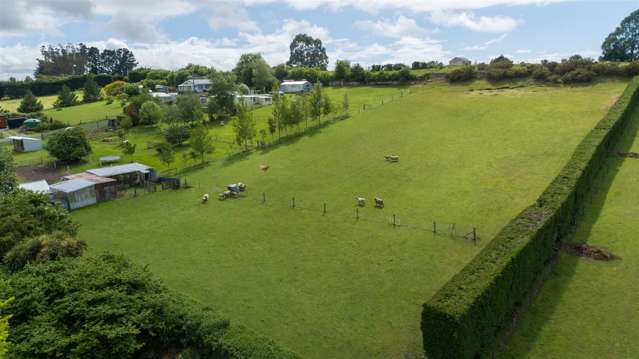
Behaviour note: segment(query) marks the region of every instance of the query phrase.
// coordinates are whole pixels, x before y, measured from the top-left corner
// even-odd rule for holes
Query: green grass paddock
[[[163,192],[113,201],[76,211],[72,214],[81,226],[79,236],[88,242],[91,254],[106,250],[123,254],[148,267],[173,288],[215,307],[233,320],[265,334],[308,358],[383,358],[422,354],[420,320],[421,304],[468,262],[495,232],[524,207],[531,203],[561,168],[583,136],[594,126],[626,85],[622,82],[608,82],[586,87],[528,87],[515,90],[467,91],[470,87],[435,84],[411,88],[411,95],[298,138],[274,148],[227,160],[218,159],[212,166],[186,176],[193,189]],[[389,225],[391,214],[396,214],[403,226],[428,228],[434,220],[478,228],[483,239],[477,246],[466,240],[435,236],[425,230]],[[202,193],[216,194],[226,184],[238,181],[248,183],[247,198],[200,204]],[[354,196],[368,197],[368,206],[360,211],[361,221],[355,221]],[[386,208],[380,211],[370,205],[374,196],[385,198]],[[384,154],[400,154],[400,163],[384,162]],[[258,168],[265,163],[272,167],[265,173]],[[328,213],[322,216],[322,203],[327,203]],[[267,204],[261,204],[262,193],[266,192]],[[298,208],[289,208],[294,196]],[[481,88],[487,85],[478,83],[469,86]]]
[[[586,243],[608,249],[621,259],[610,262],[601,262],[577,257],[569,252],[562,252],[559,261],[531,306],[524,314],[516,331],[503,356],[507,358],[639,358],[639,304],[635,298],[639,288],[639,250],[637,230],[637,214],[639,210],[639,159],[611,156],[605,168],[605,174],[601,176],[599,187],[578,226],[572,243]],[[639,152],[639,139],[636,135],[639,125],[639,108],[634,113],[634,121],[620,145],[619,150]]]

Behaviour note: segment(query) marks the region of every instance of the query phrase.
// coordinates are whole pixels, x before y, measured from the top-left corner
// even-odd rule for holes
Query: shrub
[[[167,142],[173,145],[181,146],[185,141],[189,139],[190,135],[190,132],[188,128],[189,127],[177,125],[170,125],[164,132],[164,136]]]
[[[30,90],[27,90],[21,102],[19,107],[17,108],[18,112],[25,113],[33,113],[38,112],[43,110],[43,106],[41,102],[37,98]]]
[[[60,129],[67,127],[68,127],[68,125],[58,120],[54,120],[53,118],[49,118],[47,119],[42,119],[41,121],[35,129],[35,131],[41,132],[46,131],[50,131]]]
[[[531,288],[555,252],[556,244],[570,229],[577,213],[602,164],[613,149],[618,138],[625,128],[629,115],[629,110],[639,103],[639,79],[635,78],[607,114],[579,145],[571,158],[558,175],[534,204],[523,211],[502,229],[497,235],[463,270],[456,275],[424,305],[422,316],[422,328],[425,352],[429,358],[472,358],[491,352],[499,336],[511,324],[513,312],[530,293]]]
[[[23,241],[14,246],[4,257],[4,262],[10,270],[14,272],[20,270],[30,263],[42,263],[50,261],[59,260],[65,257],[80,257],[86,248],[86,242],[74,238],[63,232],[57,232],[53,234],[46,234],[38,237]]]
[[[543,66],[539,65],[541,66],[536,66],[532,72],[532,77],[537,81],[543,82],[549,80],[550,75],[551,77],[551,72],[549,71],[547,67]]]
[[[596,78],[596,74],[589,70],[582,68],[578,68],[566,73],[561,77],[561,81],[566,84],[581,83],[585,83],[592,82]]]
[[[111,82],[102,89],[106,97],[115,97],[123,93],[124,93],[124,88],[127,84],[126,82],[119,80]]]
[[[476,70],[471,66],[462,66],[464,67],[457,68],[449,72],[446,76],[447,80],[451,83],[470,81],[475,79],[477,75]]]
[[[56,133],[51,136],[47,144],[47,150],[50,155],[66,163],[73,163],[88,155],[92,152],[91,146],[83,130],[79,128],[74,127]]]

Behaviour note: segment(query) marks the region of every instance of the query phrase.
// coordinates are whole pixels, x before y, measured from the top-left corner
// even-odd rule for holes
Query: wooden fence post
[[[324,203],[323,206],[323,215],[325,215],[327,211],[326,208],[326,203]]]

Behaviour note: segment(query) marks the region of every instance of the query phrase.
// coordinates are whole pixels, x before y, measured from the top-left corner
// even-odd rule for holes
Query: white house
[[[295,81],[286,80],[281,83],[280,87],[280,91],[284,93],[302,93],[307,92],[311,90],[313,86],[310,82],[305,80]]]
[[[163,103],[170,103],[175,102],[177,97],[177,93],[154,92],[151,92],[151,96],[155,98],[157,98]]]
[[[183,83],[178,86],[178,92],[180,93],[195,92],[199,93],[210,90],[211,84],[211,80],[207,78],[190,78]]]
[[[28,137],[16,136],[7,137],[12,143],[15,152],[28,152],[37,151],[43,148],[42,141],[38,139]]]
[[[270,105],[273,103],[273,99],[271,95],[265,94],[250,94],[248,95],[236,95],[234,99],[238,102],[241,102],[246,105]]]

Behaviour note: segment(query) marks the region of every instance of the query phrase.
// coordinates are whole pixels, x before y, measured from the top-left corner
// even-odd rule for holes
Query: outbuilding
[[[116,198],[117,196],[117,186],[116,188],[117,180],[110,178],[97,176],[90,173],[84,172],[65,176],[62,178],[66,181],[73,180],[84,180],[95,183],[95,193],[96,201],[100,202]]]
[[[97,201],[95,187],[95,183],[84,179],[71,179],[54,184],[50,186],[54,200],[60,203],[69,210],[71,210],[95,204]]]
[[[35,118],[31,118],[24,121],[23,125],[28,129],[33,129],[39,126],[41,121],[40,120]]]
[[[37,181],[29,182],[19,184],[19,188],[25,190],[38,193],[47,194],[47,195],[51,193],[50,187],[47,181],[45,180],[41,180]]]
[[[133,185],[145,183],[148,181],[152,181],[156,179],[157,175],[153,168],[139,163],[131,163],[120,165],[87,170],[86,172],[97,176],[110,178],[116,180],[118,185]]]
[[[271,105],[273,102],[272,96],[265,94],[250,94],[248,95],[236,95],[236,101],[240,102],[246,105]]]
[[[313,85],[308,81],[304,80],[296,81],[292,81],[286,80],[280,84],[280,90],[284,93],[303,93],[311,91]]]
[[[15,129],[21,127],[27,119],[26,117],[9,117],[7,121],[8,127],[10,129]]]
[[[0,130],[9,128],[8,127],[8,122],[9,114],[5,113],[0,113]]]
[[[15,152],[28,152],[37,151],[43,148],[42,141],[38,139],[28,137],[18,136],[12,136],[8,138],[12,144]]]

